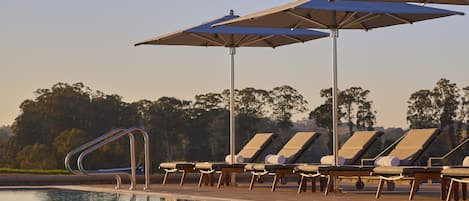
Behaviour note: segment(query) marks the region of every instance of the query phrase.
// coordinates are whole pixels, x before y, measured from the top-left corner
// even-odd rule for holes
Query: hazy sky
[[[0,112],[0,125],[11,124],[19,113],[19,105],[23,100],[34,98],[33,91],[39,88],[49,88],[56,82],[83,82],[92,89],[122,95],[127,102],[145,99],[154,100],[162,96],[171,96],[190,100],[197,94],[209,92],[219,92],[229,87],[228,50],[221,48],[154,46],[134,47],[133,44],[158,35],[193,26],[227,14],[230,8],[241,15],[293,1],[289,0],[189,0],[142,0],[138,1],[110,0],[82,0],[78,1],[62,0],[3,0],[0,4]],[[407,100],[411,93],[421,89],[433,88],[436,82],[443,77],[455,82],[460,87],[469,86],[468,52],[469,48],[469,16],[453,16],[440,19],[367,31],[341,31],[339,41],[339,88],[359,86],[370,90],[379,126],[392,127],[407,127],[406,117]],[[329,37],[319,40],[272,49],[266,48],[239,48],[236,57],[236,88],[252,87],[266,89],[286,84],[298,89],[309,102],[309,110],[324,102],[319,96],[320,89],[331,87],[331,43]],[[430,5],[463,12],[469,12],[469,7]],[[297,119],[307,117],[307,113],[295,115]]]

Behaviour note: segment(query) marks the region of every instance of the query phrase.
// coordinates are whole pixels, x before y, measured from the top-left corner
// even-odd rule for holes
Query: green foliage
[[[17,159],[18,167],[24,169],[53,169],[57,167],[55,156],[50,153],[54,153],[46,145],[42,144],[34,144],[32,145],[28,145],[23,148],[17,155]]]
[[[269,92],[271,100],[272,113],[272,117],[277,121],[278,126],[282,129],[289,129],[292,125],[291,118],[294,113],[300,112],[304,112],[307,110],[306,106],[307,102],[299,92],[293,88],[286,85],[282,85],[284,86],[276,87]]]
[[[66,170],[62,169],[45,169],[47,170],[41,169],[23,169],[5,168],[0,168],[0,173],[4,173],[9,174],[7,173],[16,174],[42,174],[40,175],[49,174],[54,174],[52,175],[59,174],[68,174],[70,173]]]
[[[440,121],[441,127],[445,127],[453,123],[454,120],[457,115],[457,111],[459,104],[459,90],[455,83],[450,83],[450,81],[446,79],[442,78],[437,82],[435,87],[433,90],[433,94],[437,111],[436,115],[438,116]]]
[[[83,144],[87,141],[86,137],[86,133],[82,130],[74,128],[71,128],[73,129],[63,131],[55,138],[53,142],[53,146],[56,152],[57,158],[58,159],[57,164],[59,164],[64,161],[63,160],[68,152],[72,149],[77,147]]]
[[[0,126],[0,144],[7,142],[9,138],[13,135],[13,131],[12,131],[11,127],[7,126]]]
[[[436,111],[435,105],[432,97],[433,93],[429,90],[419,90],[419,91],[412,93],[408,101],[407,121],[410,122],[410,128],[416,129],[425,128],[433,128],[438,124],[437,119],[435,115]]]
[[[339,123],[344,120],[349,128],[349,133],[352,133],[355,127],[359,130],[373,130],[376,120],[375,112],[372,108],[372,101],[368,100],[369,90],[365,90],[360,87],[351,87],[343,91],[338,91],[338,107]],[[327,128],[330,132],[332,129],[332,88],[320,90],[320,96],[325,98],[325,102],[313,110],[309,115],[309,119],[314,119],[317,125],[322,128]]]

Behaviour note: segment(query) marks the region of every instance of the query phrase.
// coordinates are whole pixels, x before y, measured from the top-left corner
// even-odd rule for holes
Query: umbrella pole
[[[231,164],[235,164],[235,156],[236,148],[235,143],[236,145],[235,136],[235,114],[234,85],[234,57],[236,53],[236,48],[234,47],[230,47],[229,50],[231,62],[230,75],[230,152]],[[231,185],[234,186],[236,182],[235,174],[233,173],[231,176]]]
[[[335,165],[339,165],[338,154],[338,149],[339,145],[338,138],[338,86],[337,58],[337,44],[338,30],[336,29],[331,29],[331,35],[333,47],[332,46],[333,56],[332,60],[333,66],[332,73],[333,75],[332,80],[333,78],[332,99],[333,97],[332,102],[333,111],[332,115],[333,119],[333,149],[334,161]]]
[[[333,126],[332,124],[333,130],[332,129],[333,147],[334,163],[337,167],[339,165],[338,154],[339,141],[338,138],[338,94],[337,96],[338,90],[338,75],[337,52],[337,46],[338,30],[336,29],[331,29],[332,47],[332,65],[333,63],[332,74],[333,85],[332,92],[332,104],[333,112],[332,110]],[[336,191],[338,188],[338,178],[333,178],[334,188]]]

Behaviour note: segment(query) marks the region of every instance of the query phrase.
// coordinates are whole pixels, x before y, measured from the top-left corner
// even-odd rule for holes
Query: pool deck
[[[113,185],[80,185],[58,186],[51,186],[54,187],[64,189],[93,191],[113,193],[134,194],[143,195],[168,197],[172,200],[246,200],[260,201],[263,200],[277,201],[310,200],[314,201],[337,200],[359,201],[366,200],[375,200],[376,185],[372,184],[367,185],[364,190],[356,190],[352,183],[347,183],[340,186],[342,190],[339,192],[331,193],[326,197],[323,192],[313,192],[309,189],[301,194],[296,194],[296,182],[290,182],[285,185],[280,185],[275,192],[270,192],[270,186],[267,182],[262,184],[258,184],[252,191],[248,191],[248,183],[241,183],[236,187],[228,187],[224,186],[220,189],[210,186],[203,186],[199,188],[194,182],[186,184],[182,187],[175,183],[163,185],[161,184],[152,184],[150,191],[143,191],[143,184],[139,184],[136,190],[131,191],[127,189],[129,185],[123,185],[121,189],[115,190]],[[390,191],[384,190],[381,196],[378,200],[386,201],[403,200],[408,200],[409,190],[409,184],[396,184],[394,191]],[[422,184],[419,192],[415,195],[414,200],[440,200],[440,184]]]

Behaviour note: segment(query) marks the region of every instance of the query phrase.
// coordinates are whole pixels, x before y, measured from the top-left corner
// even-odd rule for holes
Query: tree
[[[12,131],[11,127],[7,126],[0,126],[0,144],[3,143],[5,143],[10,137],[11,136],[13,135],[13,131]]]
[[[290,86],[284,85],[282,86],[273,88],[269,93],[271,98],[272,117],[277,121],[277,125],[282,129],[289,129],[292,125],[291,118],[293,114],[299,112],[303,112],[307,110],[306,106],[307,102],[299,92]]]
[[[407,103],[408,103],[407,120],[410,124],[410,128],[415,129],[436,127],[438,125],[438,121],[436,115],[436,109],[433,100],[433,95],[432,91],[428,90],[419,90],[419,91],[412,93]]]
[[[86,133],[82,130],[74,128],[71,128],[73,129],[63,131],[54,139],[53,144],[54,148],[56,152],[57,160],[58,158],[57,164],[59,164],[63,162],[66,154],[73,149],[83,144],[87,141],[86,137]]]
[[[463,89],[463,95],[461,99],[461,107],[460,118],[461,122],[465,123],[466,125],[466,132],[469,132],[469,86],[464,88]]]
[[[309,115],[309,119],[314,119],[317,126],[321,128],[326,128],[330,133],[332,130],[332,126],[333,128],[332,121],[332,104],[328,103],[324,103],[317,107],[312,111],[311,111]]]
[[[368,96],[370,92],[369,90],[364,90],[359,87],[359,90],[358,97],[356,101],[357,108],[356,117],[356,126],[358,130],[373,130],[373,128],[376,122],[376,113],[377,112],[372,109],[372,105],[373,101],[368,100]]]
[[[442,128],[452,124],[457,115],[457,112],[459,104],[458,100],[460,96],[459,94],[459,90],[455,83],[450,83],[450,81],[446,79],[442,78],[437,83],[433,91],[433,95],[435,99],[435,104],[437,109],[436,112],[439,118],[440,123]]]
[[[372,110],[372,101],[368,101],[368,96],[370,92],[369,90],[365,90],[360,87],[351,87],[339,93],[339,101],[340,107],[343,107],[345,112],[343,116],[348,125],[349,129],[349,133],[353,133],[353,129],[355,126],[360,130],[364,129],[371,130],[373,129],[374,123],[376,120],[375,114],[376,112]],[[355,119],[356,125],[354,122]]]
[[[53,169],[57,167],[57,165],[55,157],[53,153],[46,145],[42,144],[35,144],[31,145],[28,145],[23,148],[17,155],[16,159],[20,168],[27,169]]]
[[[270,100],[269,92],[261,89],[250,88],[246,88],[237,92],[236,99],[235,97],[236,103],[236,110],[238,114],[244,114],[249,116],[258,117],[262,117],[266,114],[267,104]]]
[[[164,157],[159,160],[172,160],[175,158],[182,158],[185,154],[185,148],[187,144],[184,134],[186,130],[188,118],[186,110],[189,106],[191,102],[169,97],[161,97],[150,106],[149,112],[150,120],[149,130],[152,136],[152,144],[157,145],[155,147],[159,148],[158,153],[163,153]]]
[[[372,101],[368,101],[369,90],[365,90],[360,87],[351,87],[343,91],[338,91],[338,115],[339,125],[343,118],[346,121],[349,128],[349,132],[352,133],[355,127],[360,130],[364,129],[369,130],[373,129],[374,124],[376,120],[375,112],[372,108]],[[332,128],[332,88],[320,90],[320,96],[325,98],[325,102],[316,108],[310,113],[309,118],[314,120],[319,127],[326,128],[331,132]]]

